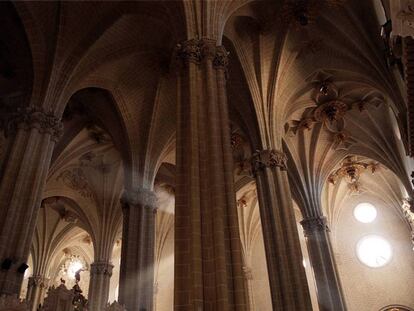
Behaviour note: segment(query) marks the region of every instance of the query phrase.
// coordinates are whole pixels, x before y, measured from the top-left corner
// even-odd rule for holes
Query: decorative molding
[[[345,126],[345,117],[349,111],[356,108],[361,113],[366,109],[367,105],[373,105],[377,108],[385,99],[375,96],[369,99],[364,98],[351,102],[345,102],[345,99],[340,98],[340,89],[332,82],[333,77],[320,72],[314,81],[309,81],[315,85],[314,106],[305,110],[300,120],[292,120],[288,122],[285,127],[287,134],[295,135],[300,131],[311,130],[314,124],[322,124],[327,131],[331,132],[335,150],[340,149],[347,149],[356,142],[349,133],[344,130]]]
[[[112,275],[112,272],[114,267],[115,266],[108,262],[95,262],[90,265],[90,274],[93,275],[105,275],[109,277],[113,276]]]
[[[325,231],[329,232],[329,228],[327,224],[327,221],[326,217],[322,216],[318,216],[314,217],[311,217],[303,219],[300,223],[302,225],[304,232],[304,236],[309,236],[318,231]]]
[[[19,107],[16,112],[12,113],[6,117],[6,121],[1,125],[4,127],[6,134],[16,132],[17,129],[22,129],[26,130],[37,129],[41,133],[50,134],[53,141],[58,141],[63,133],[63,124],[59,118],[55,116],[52,112],[45,112],[42,108],[33,106],[23,107],[24,108]]]
[[[137,207],[142,207],[152,209],[155,213],[157,206],[157,199],[156,195],[153,191],[143,188],[135,190],[125,190],[121,198],[121,203],[124,208],[128,208],[132,206]]]
[[[287,156],[281,151],[276,150],[272,149],[268,149],[266,150],[258,151],[252,155],[252,168],[255,175],[256,172],[265,168],[273,168],[278,167],[283,170],[287,170]]]
[[[39,276],[32,276],[28,278],[28,287],[33,287],[48,288],[50,279],[45,277]]]
[[[204,59],[208,59],[212,61],[214,67],[218,69],[225,69],[228,64],[228,58],[229,52],[222,46],[216,46],[216,41],[211,39],[203,38],[205,39],[193,39],[182,42],[176,45],[176,50],[175,52],[178,58],[184,63],[190,63],[200,64]]]
[[[348,156],[342,162],[340,167],[329,175],[328,180],[331,184],[335,185],[339,180],[344,179],[348,184],[349,188],[353,194],[361,194],[361,185],[359,180],[362,173],[366,171],[366,170],[370,170],[373,175],[379,167],[379,163],[375,162],[370,162],[368,163],[356,160],[356,157]]]

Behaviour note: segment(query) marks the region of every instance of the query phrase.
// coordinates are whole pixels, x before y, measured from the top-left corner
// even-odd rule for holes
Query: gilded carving
[[[360,177],[363,172],[367,170],[374,174],[378,168],[379,164],[375,162],[366,163],[366,162],[359,161],[354,157],[350,156],[346,157],[339,168],[329,175],[328,180],[330,183],[335,185],[339,180],[344,179],[348,184],[351,193],[356,194],[360,194],[361,190]]]

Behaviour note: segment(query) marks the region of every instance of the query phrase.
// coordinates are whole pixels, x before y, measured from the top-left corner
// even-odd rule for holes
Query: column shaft
[[[37,215],[54,145],[62,130],[62,126],[59,120],[52,115],[45,113],[41,110],[33,107],[28,107],[9,118],[6,129],[13,130],[14,134],[9,134],[14,143],[7,157],[0,181],[0,266],[0,294],[9,294],[14,295],[19,293],[30,249],[31,242],[37,219]]]
[[[125,192],[122,198],[123,212],[123,228],[120,275],[119,300],[125,306],[127,310],[147,311],[151,311],[153,307],[154,260],[155,224],[155,210],[156,199],[155,195],[152,191],[145,189],[140,189],[137,191],[131,191]]]
[[[329,231],[327,226],[325,217],[317,217],[313,218],[304,219],[301,223],[303,227],[306,238],[310,262],[314,272],[317,289],[318,302],[320,311],[331,311],[329,310],[341,311],[346,310],[345,302],[344,302],[342,290],[336,266],[329,236]]]
[[[286,156],[281,152],[273,150],[265,150],[254,154],[252,164],[256,179],[261,219],[270,285],[273,310],[300,310],[307,311],[312,309],[306,276],[302,263],[303,258],[301,252],[298,234],[286,172]]]
[[[26,299],[30,305],[30,310],[33,311],[37,311],[38,309],[39,304],[43,304],[44,299],[48,288],[49,280],[48,278],[40,276],[33,276],[28,278],[28,287]]]
[[[179,86],[179,100],[177,134],[177,176],[175,220],[175,292],[174,307],[176,311],[197,310],[245,310],[245,284],[243,279],[241,251],[235,195],[233,187],[233,169],[230,142],[230,134],[225,84],[225,67],[227,60],[227,53],[223,47],[217,47],[214,40],[203,39],[187,41],[178,46],[177,53],[182,64],[178,80]]]
[[[88,301],[89,311],[99,311],[104,310],[108,302],[109,295],[110,279],[112,275],[112,270],[114,266],[108,262],[95,262],[91,264],[90,275],[90,279],[88,295]]]

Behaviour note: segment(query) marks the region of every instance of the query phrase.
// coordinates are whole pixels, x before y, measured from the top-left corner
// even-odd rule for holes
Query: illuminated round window
[[[379,236],[374,235],[370,235],[365,237],[360,240],[357,246],[357,255],[360,261],[366,265],[370,267],[375,268],[381,267],[387,264],[390,260],[392,256],[392,250],[390,244],[386,240]]]
[[[354,212],[354,217],[359,221],[363,223],[370,223],[374,221],[376,219],[377,215],[377,211],[374,205],[373,205],[369,203],[360,203],[355,207]]]

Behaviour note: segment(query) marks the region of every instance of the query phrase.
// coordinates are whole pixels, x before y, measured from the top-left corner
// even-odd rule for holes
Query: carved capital
[[[5,123],[5,129],[7,133],[14,132],[18,129],[22,129],[29,130],[36,128],[40,133],[44,133],[52,135],[52,140],[57,141],[63,133],[63,125],[59,118],[50,112],[46,112],[41,108],[33,106],[27,106],[29,107],[19,108],[15,113],[11,113],[6,122]]]
[[[28,278],[28,285],[29,287],[33,287],[48,288],[50,279],[45,277],[39,276],[32,276]]]
[[[229,60],[228,59],[229,52],[223,47],[225,46],[219,46],[217,47],[216,48],[215,55],[213,61],[213,66],[218,69],[226,69],[228,65]]]
[[[320,231],[328,231],[329,233],[329,226],[328,228],[326,217],[322,216],[318,216],[316,217],[312,217],[304,219],[300,222],[303,228],[305,236],[309,236],[314,234],[315,232]]]
[[[112,271],[114,267],[115,266],[108,262],[95,262],[90,265],[90,271],[91,275],[105,275],[111,277],[112,275]]]
[[[121,203],[124,208],[128,208],[132,206],[137,207],[142,207],[152,209],[155,213],[157,206],[157,198],[154,192],[150,190],[143,188],[135,190],[125,190],[121,198]]]
[[[182,42],[176,45],[176,52],[177,58],[181,60],[185,64],[190,62],[194,63],[199,64],[205,59],[212,61],[214,67],[218,69],[222,68],[225,69],[228,64],[228,53],[226,49],[222,46],[216,46],[216,41],[212,39],[205,38],[201,39],[193,39]]]
[[[251,268],[247,266],[243,266],[242,268],[244,277],[246,280],[253,280],[253,275],[252,270]]]
[[[281,151],[270,149],[259,151],[252,155],[252,166],[254,174],[259,170],[263,170],[265,168],[273,168],[278,167],[283,170],[287,170],[287,158],[285,154]]]

